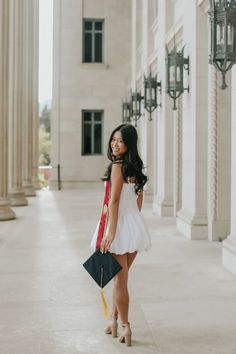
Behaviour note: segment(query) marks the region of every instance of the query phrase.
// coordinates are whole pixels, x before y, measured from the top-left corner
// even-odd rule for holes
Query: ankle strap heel
[[[117,318],[112,316],[111,317],[109,323],[105,329],[104,332],[107,334],[111,334],[113,338],[117,337],[117,333],[118,327]]]
[[[130,324],[129,322],[127,323],[123,323],[122,326],[123,330],[121,336],[119,337],[119,341],[126,344],[126,346],[130,346],[132,345],[131,343],[131,339],[132,333],[130,328]]]

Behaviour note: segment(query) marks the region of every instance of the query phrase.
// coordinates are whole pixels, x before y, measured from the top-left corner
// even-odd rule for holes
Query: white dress
[[[134,190],[135,184],[133,183],[123,183],[123,186],[121,192],[118,213],[118,218],[116,231],[115,238],[111,245],[110,250],[111,253],[120,254],[131,253],[136,251],[140,252],[149,250],[151,246],[151,241],[149,232],[147,228],[141,211],[139,211],[137,203],[137,195]],[[100,220],[98,223],[91,242],[91,246],[92,250],[96,250],[96,242],[99,224]],[[109,221],[109,217],[108,219],[108,224],[106,229],[108,231]]]

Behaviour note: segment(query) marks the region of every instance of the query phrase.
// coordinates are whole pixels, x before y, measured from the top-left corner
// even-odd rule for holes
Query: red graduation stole
[[[102,211],[100,219],[100,222],[97,237],[96,245],[96,249],[98,249],[100,247],[103,237],[106,225],[108,212],[108,205],[110,193],[110,180],[107,180],[106,182],[105,193]],[[104,317],[107,318],[108,316],[108,306],[105,299],[102,287],[100,287],[100,290],[101,298],[104,310]]]
[[[100,247],[103,237],[106,225],[108,211],[108,207],[110,192],[110,180],[107,180],[106,183],[104,200],[103,205],[102,212],[101,214],[99,227],[97,237],[96,245],[96,249],[98,249]]]

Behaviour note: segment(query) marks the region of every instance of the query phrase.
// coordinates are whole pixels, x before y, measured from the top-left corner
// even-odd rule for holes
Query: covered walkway
[[[221,267],[221,243],[213,243],[206,241],[190,241],[176,231],[174,218],[159,218],[152,214],[151,203],[145,202],[144,212],[152,237],[153,248],[147,253],[139,255],[130,274],[131,304],[130,317],[133,333],[133,346],[128,348],[103,333],[104,322],[98,289],[83,269],[82,264],[90,253],[89,242],[99,216],[102,189],[88,186],[80,190],[72,191],[40,191],[37,198],[29,198],[29,207],[17,207],[17,220],[2,222],[0,227],[0,354],[92,354],[123,353],[148,354],[152,353],[169,354],[236,354],[236,277]],[[111,287],[104,290],[110,302]]]

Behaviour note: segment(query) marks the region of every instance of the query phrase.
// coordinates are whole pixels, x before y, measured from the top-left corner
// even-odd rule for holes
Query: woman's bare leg
[[[112,299],[112,306],[111,317],[114,318],[118,318],[118,312],[116,304],[115,286],[115,277],[113,283]]]
[[[122,266],[122,270],[116,275],[114,282],[114,300],[116,304],[122,323],[127,323],[128,321],[129,298],[128,288],[127,284],[128,280],[128,273],[127,258],[127,254],[121,255],[119,255],[113,254],[115,258],[120,264]]]
[[[115,289],[116,291],[115,282],[115,277],[114,279],[113,291],[112,296],[112,306],[111,317],[116,318],[118,318],[118,310],[116,304],[116,296]],[[127,262],[128,272],[137,254],[137,251],[132,253],[127,253]]]
[[[137,251],[136,251],[132,253],[127,253],[127,260],[128,270],[129,270],[133,262],[136,257],[137,253]]]

